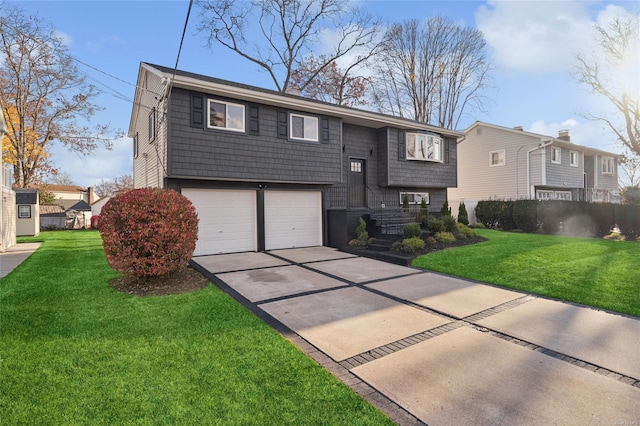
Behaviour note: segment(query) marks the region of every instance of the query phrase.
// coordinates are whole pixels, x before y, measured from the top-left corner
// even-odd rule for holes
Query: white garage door
[[[322,215],[321,192],[317,191],[304,192],[292,191],[265,191],[265,249],[270,250],[286,248],[317,246],[322,245]]]
[[[192,202],[197,212],[199,220],[199,227],[198,238],[194,255],[203,255],[249,251],[256,251],[257,247],[256,228],[257,224],[256,217],[256,191],[246,190],[188,189],[183,189],[182,193]]]

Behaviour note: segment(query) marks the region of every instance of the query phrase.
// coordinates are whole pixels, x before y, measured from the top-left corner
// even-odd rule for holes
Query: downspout
[[[527,181],[528,199],[534,199],[536,198],[531,198],[532,190],[530,180],[531,180],[530,173],[530,154],[535,151],[539,149],[543,149],[552,144],[552,141],[548,141],[540,144],[538,146],[527,151]],[[544,168],[544,163],[543,166]]]

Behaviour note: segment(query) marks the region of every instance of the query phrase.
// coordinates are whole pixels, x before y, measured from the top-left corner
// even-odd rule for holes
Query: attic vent
[[[523,131],[523,126],[515,126],[514,129],[516,130]]]

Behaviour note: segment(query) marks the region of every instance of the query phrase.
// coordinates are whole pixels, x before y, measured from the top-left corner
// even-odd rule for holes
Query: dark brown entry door
[[[349,176],[349,207],[366,207],[366,183],[365,160],[357,159],[350,159]]]

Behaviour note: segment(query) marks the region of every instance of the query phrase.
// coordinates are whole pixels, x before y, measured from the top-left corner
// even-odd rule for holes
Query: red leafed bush
[[[187,265],[195,249],[198,231],[198,219],[194,207],[188,199],[175,191],[155,188],[143,188],[126,192],[112,198],[106,203],[101,212],[99,229],[107,259],[112,268],[122,273],[142,278],[167,274]]]

